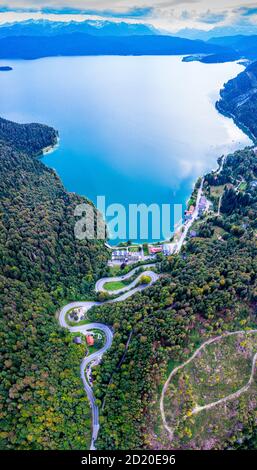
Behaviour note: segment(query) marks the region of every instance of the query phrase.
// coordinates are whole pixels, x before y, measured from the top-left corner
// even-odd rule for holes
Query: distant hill
[[[5,59],[33,59],[50,56],[99,55],[178,55],[199,53],[212,54],[224,52],[228,52],[228,49],[216,44],[210,44],[199,41],[193,41],[181,38],[166,36],[151,35],[139,36],[107,36],[103,37],[86,34],[77,33],[75,34],[66,34],[54,36],[15,36],[5,37],[0,39],[0,58]]]
[[[242,59],[246,59],[252,61],[257,60],[257,35],[248,36],[242,35],[233,36],[215,37],[208,40],[206,44],[210,44],[222,47],[223,49],[222,51],[207,55],[198,57],[190,57],[185,59],[186,61],[197,60],[204,63],[217,63],[228,62]]]
[[[239,126],[244,127],[253,138],[257,139],[257,66],[257,62],[255,62],[235,78],[229,81],[221,92],[221,99],[217,102],[217,107],[221,112],[234,118],[235,121]]]
[[[246,58],[252,60],[257,60],[257,35],[250,36],[238,35],[237,36],[219,37],[215,38],[211,38],[208,42],[209,44],[213,44],[234,49],[242,58]]]
[[[54,36],[58,35],[79,33],[88,34],[95,36],[113,36],[150,35],[159,34],[159,31],[152,26],[139,23],[113,22],[111,21],[97,21],[89,20],[80,22],[76,21],[67,22],[61,21],[37,20],[27,20],[29,21],[15,22],[17,23],[4,24],[0,26],[0,38],[14,36]]]
[[[247,23],[249,24],[241,25],[221,26],[215,27],[207,31],[193,28],[185,28],[178,31],[175,35],[189,39],[197,39],[207,41],[212,38],[215,38],[241,35],[248,36],[257,35],[257,25],[251,24]]]

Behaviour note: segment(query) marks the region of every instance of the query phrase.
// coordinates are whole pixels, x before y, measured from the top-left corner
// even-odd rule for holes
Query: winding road
[[[123,288],[112,291],[105,289],[104,286],[106,283],[124,281],[130,278],[139,271],[141,267],[140,266],[133,269],[126,274],[122,276],[110,277],[106,277],[101,279],[96,282],[95,289],[96,292],[105,292],[111,294],[119,294],[128,291],[130,291],[134,286],[135,288],[141,276],[144,275],[150,276],[153,282],[154,276],[152,275],[156,274],[151,271],[146,271],[143,273],[139,273],[135,280],[128,285],[124,286]],[[149,268],[155,266],[154,262],[151,264],[145,265],[144,268]]]
[[[110,327],[101,323],[94,322],[82,325],[71,326],[67,323],[66,318],[67,313],[73,308],[80,307],[84,308],[85,313],[90,310],[93,306],[99,306],[103,304],[110,303],[120,302],[145,289],[150,286],[158,280],[159,275],[152,271],[147,270],[139,274],[139,276],[133,282],[122,289],[114,291],[109,291],[109,294],[118,294],[122,291],[124,293],[114,299],[108,300],[104,302],[88,301],[80,301],[70,303],[62,308],[59,315],[59,322],[60,326],[67,329],[73,333],[77,333],[86,334],[93,329],[101,330],[105,336],[105,344],[101,349],[83,358],[80,367],[80,374],[86,394],[89,400],[92,411],[92,434],[90,450],[95,450],[95,444],[99,430],[99,410],[96,404],[92,386],[88,378],[90,377],[92,366],[100,363],[103,354],[111,347],[113,337],[113,333]],[[135,268],[125,275],[121,276],[100,279],[96,284],[95,289],[98,292],[105,292],[103,287],[106,282],[111,282],[122,281],[133,276],[139,268]],[[136,285],[143,274],[151,278],[151,282],[146,285]],[[155,265],[144,265],[140,268],[148,268]]]
[[[179,366],[173,369],[165,383],[161,393],[160,408],[163,425],[166,430],[169,433],[171,441],[174,436],[174,430],[168,424],[166,420],[165,412],[164,407],[164,402],[165,394],[172,378],[177,372],[193,361],[198,354],[208,345],[217,342],[226,337],[230,336],[234,336],[240,334],[250,334],[257,333],[256,328],[251,330],[242,330],[234,332],[227,332],[223,334],[210,339],[204,342],[194,353],[190,358]],[[192,410],[192,414],[196,414],[203,410],[210,409],[220,404],[225,403],[230,400],[238,398],[241,394],[246,392],[252,383],[254,378],[256,362],[257,362],[257,353],[253,356],[251,374],[249,380],[245,386],[233,393],[223,398],[216,401],[203,406],[196,405],[194,409]]]

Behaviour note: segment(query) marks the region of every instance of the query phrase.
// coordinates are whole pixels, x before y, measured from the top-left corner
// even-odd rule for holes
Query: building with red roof
[[[157,246],[155,247],[151,246],[153,247],[149,247],[149,250],[150,254],[154,254],[162,252],[162,247],[157,247]]]
[[[87,335],[86,337],[87,345],[89,346],[93,346],[94,344],[94,337],[91,335]]]

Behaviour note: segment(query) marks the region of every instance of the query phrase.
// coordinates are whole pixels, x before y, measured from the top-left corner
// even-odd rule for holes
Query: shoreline
[[[164,239],[153,242],[145,241],[147,242],[132,242],[132,246],[139,246],[145,243],[152,245],[162,244],[169,243],[174,243],[174,239],[177,235],[182,234],[185,227],[185,221],[182,219],[179,224],[176,228],[174,226],[174,231],[170,239]],[[60,138],[58,134],[56,143],[53,146],[45,147],[39,157],[44,158],[45,156],[50,154],[57,150],[60,144]],[[217,165],[217,169],[210,170],[211,173],[215,173],[220,171],[222,169],[224,160],[228,154],[224,154],[216,159]],[[185,203],[186,207],[195,189],[197,183],[200,178],[203,182],[208,173],[202,174],[204,175],[199,175],[194,183],[193,183],[191,192]],[[118,245],[110,245],[110,239],[106,238],[104,244],[108,250],[113,250],[122,249],[122,246]],[[254,138],[252,133],[251,140],[253,141],[253,145],[256,144],[257,139]],[[129,239],[119,243],[125,243],[124,247],[130,246],[128,245]],[[217,106],[218,101],[215,105],[217,110],[221,115],[226,115],[220,111]],[[246,132],[245,128],[240,128],[244,133],[250,137]],[[227,115],[226,117],[232,118],[232,116]],[[221,164],[219,163],[219,159],[222,159]],[[233,119],[238,128],[239,127],[234,119]]]
[[[45,156],[50,154],[57,150],[60,144],[60,138],[58,134],[57,134],[56,138],[56,142],[54,144],[44,148],[40,154],[39,155],[41,158],[45,157]]]
[[[232,119],[237,128],[239,128],[252,142],[254,147],[257,143],[257,139],[247,126],[242,123],[231,113],[224,111],[217,100],[214,105],[214,107],[220,115],[224,116],[229,119]],[[185,227],[185,222],[183,219],[183,217],[178,226],[174,228],[171,238],[167,239],[163,239],[155,241],[148,241],[132,242],[133,245],[137,246],[141,245],[145,243],[152,245],[162,244],[169,243],[173,243],[172,239],[178,234],[182,232]],[[57,150],[60,144],[60,137],[57,131],[56,141],[55,145],[45,147],[39,155],[37,155],[43,159],[46,156],[52,153]],[[109,250],[121,249],[120,243],[124,243],[124,246],[128,246],[129,239],[127,240],[121,240],[118,244],[112,245],[110,239],[106,237],[105,241],[105,245]],[[204,180],[208,172],[198,176],[196,180],[192,185],[192,191],[184,202],[185,202],[186,207],[195,189],[196,184],[199,179]],[[217,156],[217,160],[216,160],[218,167],[217,169],[211,169],[208,173],[215,173],[220,171],[223,165],[219,163],[220,158],[224,161],[229,153],[226,153],[220,156]],[[220,99],[222,97],[222,92],[223,88],[221,88],[219,92]]]
[[[231,113],[227,113],[223,111],[219,105],[219,101],[215,102],[215,107],[218,113],[228,118],[232,119],[234,123],[245,135],[249,137],[253,144],[253,148],[257,143],[257,139],[247,126],[243,124]],[[216,161],[219,168],[210,170],[210,173],[214,173],[218,172],[223,168],[223,164],[228,154],[228,153],[218,156]],[[193,189],[189,196],[186,200],[185,204],[187,205],[195,189],[196,184],[199,178],[204,181],[205,178],[208,173],[198,176],[197,179],[193,184]],[[176,237],[176,234],[181,233],[185,226],[185,222],[182,222],[174,231],[172,237]],[[166,239],[153,242],[146,242],[147,244],[156,245],[156,244],[171,243],[170,239]],[[122,248],[118,245],[112,245],[110,249],[119,249]],[[221,163],[219,163],[219,159],[222,159]],[[128,240],[124,242],[125,244]],[[220,94],[222,90],[221,88]]]
[[[228,118],[232,119],[234,123],[244,134],[248,136],[253,143],[253,145],[256,145],[257,139],[247,126],[240,122],[234,114],[223,110],[219,103],[219,101],[217,101],[215,105],[215,107],[220,114]]]

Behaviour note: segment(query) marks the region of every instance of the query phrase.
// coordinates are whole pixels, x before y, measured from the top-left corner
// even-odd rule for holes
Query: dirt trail
[[[170,435],[171,441],[174,436],[174,430],[167,424],[164,408],[164,400],[165,394],[172,378],[176,373],[190,363],[207,345],[217,342],[226,337],[231,336],[242,334],[246,334],[257,333],[257,328],[252,330],[242,330],[234,332],[228,332],[210,339],[204,342],[194,353],[190,358],[179,366],[176,367],[170,374],[163,387],[161,395],[160,403],[160,407],[161,415],[164,427]],[[201,406],[196,405],[194,409],[192,410],[192,414],[196,414],[205,409],[210,409],[219,404],[238,398],[241,394],[246,392],[252,383],[254,378],[255,368],[256,363],[257,359],[257,353],[253,356],[251,375],[249,380],[247,384],[239,390],[234,393],[227,396],[217,401],[211,403],[207,405]]]

